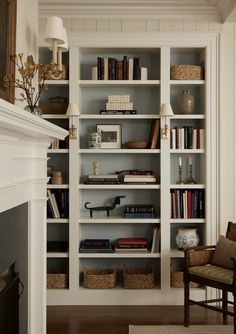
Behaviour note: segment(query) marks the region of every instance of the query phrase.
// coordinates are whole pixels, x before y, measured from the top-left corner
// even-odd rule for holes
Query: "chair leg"
[[[227,323],[227,312],[228,308],[227,301],[228,295],[227,291],[222,290],[222,301],[223,317],[223,324],[226,325]]]
[[[188,276],[185,272],[184,279],[184,325],[185,327],[189,327],[189,309],[190,305],[189,300],[189,283]],[[234,334],[236,334],[235,332]]]
[[[234,334],[236,334],[236,294],[234,291],[233,296],[234,313]]]

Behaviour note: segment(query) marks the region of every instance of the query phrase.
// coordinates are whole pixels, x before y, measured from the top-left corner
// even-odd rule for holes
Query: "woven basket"
[[[63,289],[68,288],[68,275],[67,271],[60,268],[56,269],[49,269],[47,273],[47,288],[50,289]]]
[[[153,268],[124,268],[123,273],[123,288],[130,289],[147,289],[154,288],[154,272]]]
[[[182,269],[180,268],[171,268],[171,287],[178,288],[184,288],[184,273]],[[190,282],[190,288],[196,288],[200,286],[199,284],[194,282]]]
[[[203,80],[203,68],[202,66],[190,65],[173,65],[172,67],[171,65],[170,76],[171,80]]]
[[[85,288],[94,289],[110,289],[115,287],[116,283],[116,273],[115,269],[85,269],[84,272],[84,286]]]

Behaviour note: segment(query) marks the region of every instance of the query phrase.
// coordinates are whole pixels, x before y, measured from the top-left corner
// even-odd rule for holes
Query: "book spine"
[[[141,59],[139,58],[133,58],[134,60],[134,64],[133,79],[136,80],[141,80]]]

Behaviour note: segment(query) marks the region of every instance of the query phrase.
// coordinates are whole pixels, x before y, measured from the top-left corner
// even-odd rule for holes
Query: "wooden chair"
[[[227,316],[229,315],[234,317],[234,334],[236,334],[236,241],[236,225],[229,221],[227,229],[226,237],[220,236],[216,246],[201,246],[193,248],[189,248],[185,250],[185,260],[184,283],[184,326],[189,327],[189,314],[191,305],[197,305],[219,312],[223,314],[223,324],[227,324]],[[198,301],[190,299],[190,282],[198,283],[201,286],[211,287],[221,290],[221,297],[217,299]],[[228,300],[228,292],[231,292],[233,296],[233,302]],[[228,306],[233,304],[233,308],[231,311]]]

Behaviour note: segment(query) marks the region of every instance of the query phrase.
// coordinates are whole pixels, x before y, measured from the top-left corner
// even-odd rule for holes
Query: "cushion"
[[[213,255],[211,263],[215,265],[216,265],[230,269],[233,269],[233,262],[230,257],[236,257],[236,242],[230,240],[223,236],[220,236],[220,237],[216,245],[215,251]]]
[[[205,266],[197,266],[189,268],[189,273],[204,278],[209,279],[213,281],[217,281],[218,282],[227,284],[232,285],[233,281],[233,271],[229,269],[224,268],[217,266],[211,265],[207,265]]]

